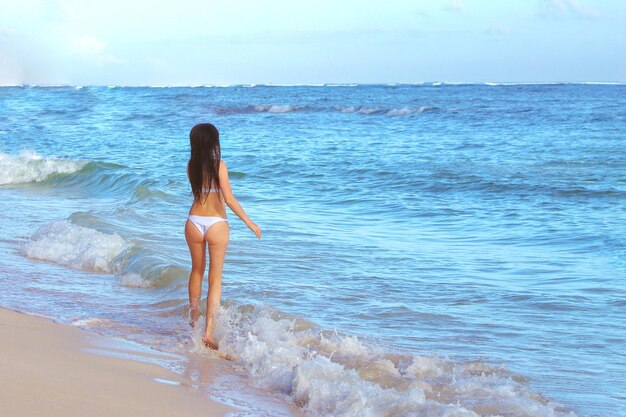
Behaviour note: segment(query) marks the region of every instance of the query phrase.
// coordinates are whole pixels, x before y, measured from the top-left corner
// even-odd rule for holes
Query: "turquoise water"
[[[233,214],[218,333],[223,351],[237,356],[231,371],[248,383],[311,415],[618,416],[626,414],[626,252],[626,85],[444,85],[255,86],[158,88],[100,87],[0,87],[0,137],[1,305],[40,314],[171,352],[203,355],[186,323],[189,257],[182,232],[191,200],[185,172],[189,130],[196,122],[213,122],[221,132],[222,155],[229,167],[234,193],[265,234],[260,242]]]

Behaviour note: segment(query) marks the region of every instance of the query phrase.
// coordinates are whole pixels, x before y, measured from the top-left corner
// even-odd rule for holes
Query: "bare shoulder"
[[[220,161],[219,168],[220,170],[225,169],[227,169],[227,166],[224,160],[221,159]]]

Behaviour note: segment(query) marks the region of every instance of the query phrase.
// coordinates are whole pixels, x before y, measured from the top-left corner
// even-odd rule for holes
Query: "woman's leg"
[[[190,312],[190,320],[189,324],[193,328],[199,317],[199,308],[201,297],[203,276],[206,268],[206,243],[203,236],[197,228],[192,222],[188,220],[185,227],[185,237],[190,251],[192,263],[192,269],[189,278],[189,283],[188,288],[189,292]]]
[[[205,344],[213,349],[218,349],[218,346],[213,337],[214,321],[215,313],[220,304],[221,292],[222,274],[225,256],[229,239],[229,224],[226,222],[218,222],[209,228],[206,233],[205,238],[208,243],[209,249],[209,287],[207,301],[206,320],[206,328],[203,340]]]

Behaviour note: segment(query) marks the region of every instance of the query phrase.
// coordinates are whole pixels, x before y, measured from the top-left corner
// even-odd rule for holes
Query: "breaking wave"
[[[112,273],[114,268],[114,260],[125,250],[132,245],[117,234],[109,234],[100,232],[93,229],[76,225],[66,220],[54,222],[41,228],[31,236],[31,239],[22,246],[22,253],[28,257],[34,259],[49,261],[73,268],[95,272]]]
[[[70,174],[80,171],[89,162],[54,158],[55,157],[43,157],[34,152],[28,151],[24,151],[16,156],[7,154],[0,152],[0,185],[20,184],[45,181],[57,175]]]
[[[0,152],[0,185],[19,185],[34,184],[55,188],[62,187],[71,188],[85,192],[92,196],[110,197],[114,195],[121,197],[125,196],[137,201],[157,199],[168,200],[173,196],[162,188],[172,186],[173,180],[162,182],[146,179],[128,172],[123,165],[107,162],[63,159],[52,157],[43,157],[33,151],[24,151],[18,155],[11,155]]]
[[[421,106],[417,108],[412,108],[404,107],[400,108],[386,109],[372,108],[360,106],[349,106],[345,107],[341,107],[340,110],[343,113],[356,113],[369,115],[372,114],[384,114],[388,116],[404,116],[412,114],[416,114],[421,113],[434,109],[434,107],[428,106]]]
[[[529,387],[526,379],[509,371],[504,365],[488,364],[481,360],[458,362],[445,357],[396,352],[354,336],[317,328],[302,318],[290,316],[267,307],[225,305],[220,307],[215,333],[222,354],[233,358],[238,366],[260,387],[280,393],[313,415],[368,417],[417,416],[466,417],[492,416],[511,417],[575,417],[574,413],[561,405],[551,401]],[[193,351],[202,352],[202,332],[198,327],[193,334]]]
[[[308,109],[308,106],[298,105],[276,104],[261,104],[257,105],[250,105],[242,107],[229,107],[217,108],[214,110],[216,114],[226,115],[233,114],[268,113],[287,113],[301,110]]]
[[[69,220],[55,221],[40,228],[20,247],[21,253],[28,258],[55,263],[74,269],[78,269],[92,272],[113,274],[119,284],[126,287],[147,288],[163,288],[187,278],[189,272],[180,267],[169,263],[138,243],[134,243],[115,233],[107,233],[88,227],[76,224],[71,220],[76,219],[81,222],[91,222],[91,215],[83,213],[74,213]]]
[[[298,111],[321,112],[329,112],[352,113],[366,115],[404,116],[422,113],[436,109],[435,107],[429,106],[421,106],[414,108],[409,107],[389,108],[381,108],[362,106],[323,107],[315,107],[303,105],[273,104],[262,104],[260,105],[250,105],[242,107],[227,107],[217,108],[214,110],[216,114],[221,115],[246,114],[263,113],[273,113],[277,114],[288,113]]]

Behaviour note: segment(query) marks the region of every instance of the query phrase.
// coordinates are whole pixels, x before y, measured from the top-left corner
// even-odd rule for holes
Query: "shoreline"
[[[187,387],[180,376],[154,363],[148,363],[150,356],[158,353],[146,354],[145,361],[120,357],[111,349],[107,352],[107,346],[115,345],[117,341],[109,337],[68,325],[57,323],[48,318],[19,312],[5,307],[0,307],[0,397],[6,415],[34,416],[45,415],[51,417],[73,415],[107,416],[164,417],[175,415],[180,417],[201,415],[211,417],[222,417],[235,409],[210,399],[204,392]],[[141,358],[142,352],[133,352],[132,357]]]

